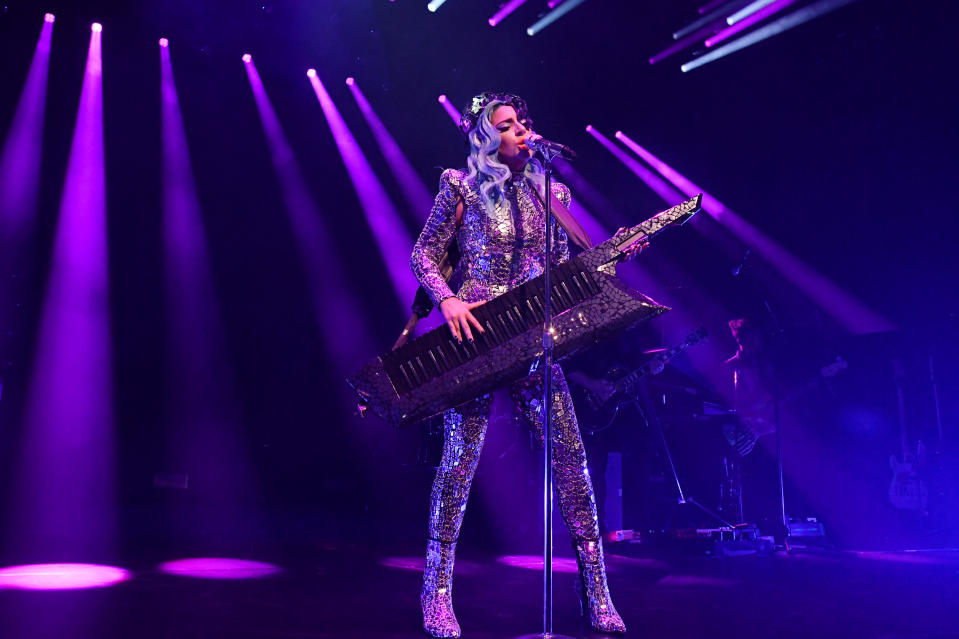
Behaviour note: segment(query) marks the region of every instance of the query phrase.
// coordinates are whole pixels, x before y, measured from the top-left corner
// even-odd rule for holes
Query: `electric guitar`
[[[624,374],[619,367],[615,367],[608,372],[604,379],[612,381],[612,392],[602,395],[580,385],[574,383],[573,397],[578,419],[591,435],[607,429],[614,425],[621,410],[636,400],[638,381],[651,374],[658,373],[669,360],[707,338],[707,331],[703,326],[687,335],[683,342],[655,354],[641,366]]]

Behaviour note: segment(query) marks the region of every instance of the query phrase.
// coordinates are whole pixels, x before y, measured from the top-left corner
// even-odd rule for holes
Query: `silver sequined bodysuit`
[[[534,186],[520,175],[507,182],[506,202],[498,206],[494,216],[490,216],[480,199],[480,195],[462,171],[448,170],[442,174],[439,192],[427,223],[415,246],[411,262],[413,271],[436,303],[454,294],[444,280],[436,266],[455,237],[461,253],[460,265],[463,283],[456,295],[465,302],[487,301],[543,273],[544,266],[545,228],[544,209]],[[553,264],[564,262],[569,258],[566,232],[554,224],[553,251]],[[571,193],[563,184],[553,183],[553,194],[568,207]],[[460,198],[465,204],[461,223],[457,231],[455,217],[456,203]]]
[[[426,225],[415,246],[411,261],[415,275],[436,303],[454,295],[437,266],[454,239],[459,243],[462,283],[456,295],[465,302],[487,301],[541,274],[545,263],[545,211],[534,186],[521,176],[516,176],[507,184],[506,202],[500,205],[494,217],[488,214],[474,185],[462,171],[448,170],[442,174],[439,192]],[[429,538],[449,544],[457,540],[490,415],[490,397],[486,394],[447,412],[444,417],[445,435],[443,455],[431,492]],[[559,365],[552,366],[554,470],[561,512],[574,540],[594,540],[599,538],[596,511],[583,445],[565,378]],[[510,386],[511,397],[539,442],[543,442],[542,370]],[[561,263],[568,259],[567,234],[555,224],[553,263]],[[571,194],[564,185],[553,183],[553,194],[568,208]],[[457,230],[455,212],[458,200],[465,202],[462,222]]]

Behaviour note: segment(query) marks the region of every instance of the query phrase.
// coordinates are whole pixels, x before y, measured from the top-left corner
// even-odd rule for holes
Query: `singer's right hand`
[[[444,299],[440,304],[440,310],[443,314],[454,338],[462,343],[464,335],[469,342],[473,343],[473,336],[470,323],[482,334],[486,331],[470,311],[486,302],[465,303],[456,296]]]

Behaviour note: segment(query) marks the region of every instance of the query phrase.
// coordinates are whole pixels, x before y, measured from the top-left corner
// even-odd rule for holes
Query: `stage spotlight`
[[[71,590],[100,588],[114,585],[132,578],[132,573],[120,567],[103,565],[74,563],[61,563],[59,564],[40,564],[11,566],[0,569],[0,590],[7,588],[18,590]]]
[[[528,0],[511,0],[505,3],[493,16],[489,18],[488,22],[490,26],[495,27],[504,19],[518,8],[524,4]]]
[[[422,225],[432,207],[434,199],[410,162],[357,84],[350,77],[347,82],[353,96],[370,127],[388,165],[393,172],[418,225]]]
[[[243,54],[242,59],[243,62],[247,64],[251,62],[252,58],[250,54],[246,53],[247,54]]]
[[[565,0],[548,0],[550,1],[546,4],[549,9],[553,9],[564,1]]]
[[[160,38],[159,41],[159,46],[165,48],[169,47],[169,42],[167,38]]]
[[[427,7],[430,12],[435,12],[438,8],[444,4],[446,0],[432,0],[428,3]]]
[[[716,44],[729,38],[736,34],[741,32],[770,16],[783,10],[798,0],[773,0],[775,1],[751,13],[736,21],[735,25],[725,28],[705,41],[706,47],[712,47]]]
[[[13,273],[29,273],[31,235],[34,231],[40,187],[41,159],[43,144],[43,128],[53,27],[52,14],[47,14],[40,33],[26,79],[22,89],[12,122],[9,126],[0,157],[0,272],[0,301],[0,324],[8,331],[15,330],[17,313],[12,302],[22,293],[18,282],[26,282],[24,277],[13,278]]]
[[[456,108],[447,97],[444,93],[438,97],[438,101],[456,125],[458,126],[460,121],[460,114]]]
[[[700,40],[705,36],[711,36],[717,33],[718,29],[715,21],[705,27],[687,35],[655,55],[649,59],[650,65],[655,64],[672,55],[680,51],[685,49]]]
[[[278,180],[289,221],[294,231],[293,235],[306,275],[313,305],[314,319],[319,327],[325,347],[336,367],[342,369],[354,366],[358,353],[369,353],[375,350],[368,337],[369,333],[364,314],[357,306],[356,292],[352,290],[344,272],[344,267],[336,257],[335,241],[330,222],[334,217],[320,209],[314,200],[289,141],[285,133],[254,63],[245,66],[268,146],[275,174]],[[338,408],[347,415],[355,407],[346,399]],[[310,67],[307,74],[311,82],[318,78],[316,70]],[[335,306],[340,312],[329,313],[330,305]]]
[[[12,491],[17,497],[13,517],[8,517],[5,529],[32,531],[23,538],[21,552],[66,558],[73,556],[107,556],[115,552],[117,486],[114,480],[114,404],[107,238],[107,206],[103,132],[103,70],[100,34],[94,30],[91,35],[50,260],[50,270],[39,316],[18,461],[18,482]]]
[[[673,39],[678,40],[682,39],[694,32],[702,29],[706,26],[716,22],[724,23],[726,17],[733,11],[737,10],[749,2],[747,0],[731,0],[711,10],[700,18],[673,33]]]
[[[578,6],[584,3],[587,0],[568,0],[556,9],[549,12],[526,30],[529,36],[534,36],[551,24]]]
[[[354,78],[352,77],[348,77],[345,82],[347,86],[353,86],[355,82]]]
[[[354,188],[394,287],[395,299],[405,315],[407,305],[416,292],[417,285],[409,268],[410,247],[415,243],[404,225],[399,214],[321,80],[320,76],[312,76],[310,81]]]
[[[216,580],[240,580],[257,579],[282,573],[283,569],[277,565],[244,559],[215,557],[182,559],[165,562],[159,566],[160,572],[171,575],[201,579]]]
[[[45,21],[45,22],[52,23],[56,20],[54,14],[50,13],[46,13],[44,17]]]
[[[672,205],[685,199],[684,195],[651,170],[639,162],[615,144],[610,139],[590,125],[586,131],[619,160],[668,204]]]
[[[856,335],[885,331],[895,328],[890,321],[875,312],[820,273],[803,262],[710,194],[621,132],[617,131],[615,137],[651,166],[688,197],[698,193],[703,193],[703,210],[719,222],[746,245],[751,247],[779,272],[784,279],[794,284],[809,298],[836,320],[843,328]]]
[[[731,26],[769,5],[777,1],[775,0],[756,0],[730,16],[726,20],[727,24]]]
[[[92,31],[98,33],[102,31],[102,26],[100,23],[94,22],[96,23],[92,23],[91,28]]]
[[[822,0],[797,10],[738,39],[682,65],[681,70],[685,73],[781,33],[856,1],[857,0]]]

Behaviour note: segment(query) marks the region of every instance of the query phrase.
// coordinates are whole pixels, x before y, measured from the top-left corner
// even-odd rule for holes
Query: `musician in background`
[[[649,399],[644,380],[635,385],[631,393],[617,392],[616,382],[646,363],[651,365],[650,374],[659,374],[665,365],[649,355],[643,345],[653,342],[644,332],[649,328],[641,325],[625,333],[616,339],[599,345],[564,362],[564,368],[570,382],[587,453],[587,457],[595,492],[601,533],[605,536],[611,529],[606,507],[607,489],[606,475],[610,453],[620,453],[622,461],[623,528],[644,529],[647,502],[646,488],[651,462],[650,430],[648,420],[656,418],[654,405]]]
[[[777,526],[778,481],[774,455],[750,455],[761,437],[773,434],[776,428],[776,401],[775,390],[781,382],[769,350],[764,329],[751,316],[729,320],[728,327],[737,344],[737,351],[724,362],[730,367],[735,418],[723,425],[723,434],[728,444],[736,451],[736,455],[727,458],[727,471],[732,481],[730,494],[734,497],[732,505],[740,521],[753,521],[765,526]]]
[[[545,262],[544,169],[524,145],[532,126],[526,103],[518,96],[502,93],[484,93],[473,98],[460,123],[469,143],[468,171],[448,169],[441,174],[440,189],[426,225],[416,242],[410,263],[414,273],[442,313],[455,340],[471,342],[483,329],[470,310],[542,274]],[[484,395],[446,412],[444,419],[444,449],[431,492],[427,554],[421,598],[424,628],[433,637],[458,637],[462,633],[453,611],[451,593],[455,549],[490,416],[490,395]],[[586,456],[564,375],[559,365],[552,366],[554,475],[561,513],[573,540],[581,579],[581,590],[593,629],[603,632],[625,632],[625,625],[610,600],[592,485],[586,466]],[[567,186],[553,182],[551,195],[555,224],[550,258],[555,265],[568,260],[570,239],[583,248],[590,247],[590,239],[568,212],[571,197]],[[533,370],[530,376],[511,385],[511,396],[540,443],[543,439],[543,371]],[[454,293],[440,271],[441,260],[454,242],[458,243],[460,287]]]

